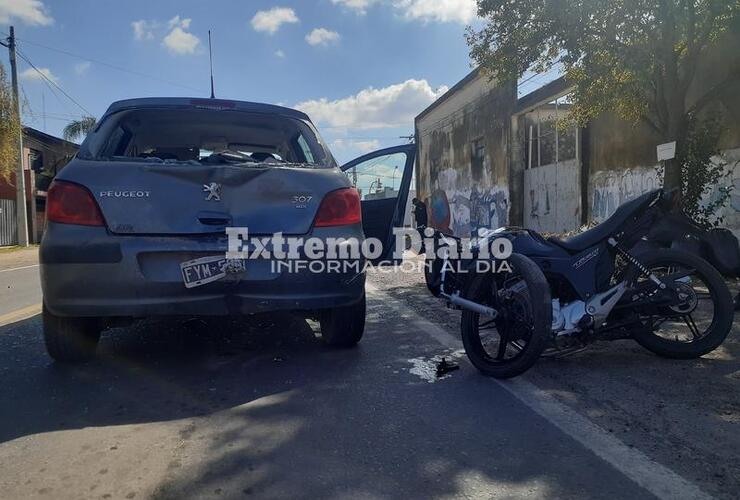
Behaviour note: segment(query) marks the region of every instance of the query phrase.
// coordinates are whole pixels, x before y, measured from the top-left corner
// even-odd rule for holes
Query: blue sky
[[[41,71],[94,116],[99,117],[111,102],[125,98],[149,96],[208,96],[207,30],[213,31],[215,81],[217,97],[282,104],[308,111],[341,163],[370,150],[404,142],[397,137],[413,133],[413,117],[471,70],[464,34],[466,25],[476,22],[475,0],[217,0],[202,1],[126,0],[0,0],[0,32],[14,24],[21,52]],[[67,120],[86,113],[48,84],[22,59],[19,68],[25,101],[23,123],[59,136]]]

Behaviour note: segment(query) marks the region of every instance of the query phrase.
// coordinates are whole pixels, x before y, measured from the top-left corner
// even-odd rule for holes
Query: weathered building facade
[[[516,85],[494,85],[477,69],[416,118],[417,164],[417,197],[427,202],[430,224],[442,230],[466,236],[480,228],[504,225],[509,222],[510,201],[509,184],[509,167],[510,117],[516,102]]]
[[[515,85],[492,82],[479,70],[475,70],[416,118],[416,137],[419,150],[416,175],[418,197],[428,203],[430,225],[458,236],[469,236],[480,227],[519,225],[545,232],[573,231],[588,222],[605,220],[623,202],[663,184],[655,147],[662,142],[649,128],[626,122],[611,113],[604,114],[583,128],[562,126],[568,113],[570,87],[564,79],[558,79],[517,100]],[[740,236],[740,89],[728,88],[709,111],[723,116],[725,132],[719,145],[729,163],[729,175],[707,197],[714,197],[720,187],[735,185],[730,202],[722,211],[725,225]],[[725,76],[732,66],[728,61],[740,58],[736,52],[726,50],[705,58],[699,71],[705,76],[691,93],[693,99]],[[733,34],[725,47],[740,46],[740,35]]]

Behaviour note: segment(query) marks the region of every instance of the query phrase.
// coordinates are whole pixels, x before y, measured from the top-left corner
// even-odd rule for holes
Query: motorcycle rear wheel
[[[535,263],[523,255],[514,254],[507,260],[513,272],[503,276],[486,273],[474,275],[465,291],[465,297],[476,302],[491,306],[499,312],[499,317],[493,319],[468,310],[463,310],[461,322],[462,338],[466,353],[471,362],[481,373],[495,378],[504,379],[519,376],[534,365],[547,345],[551,334],[552,314],[551,295],[549,285],[543,273]]]
[[[675,359],[694,359],[713,351],[722,344],[731,330],[734,317],[734,310],[732,297],[726,284],[719,272],[706,261],[697,256],[678,250],[659,249],[647,252],[638,257],[641,263],[658,276],[691,270],[687,283],[681,284],[690,297],[685,303],[665,308],[665,316],[640,314],[640,320],[643,326],[634,332],[633,337],[642,346],[659,356]],[[632,283],[648,279],[632,267],[630,279]]]

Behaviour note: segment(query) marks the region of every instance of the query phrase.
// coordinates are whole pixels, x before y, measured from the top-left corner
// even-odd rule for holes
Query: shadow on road
[[[0,443],[26,435],[66,429],[174,420],[207,414],[246,403],[273,393],[289,390],[307,382],[316,383],[324,374],[320,371],[308,371],[303,369],[321,358],[336,355],[323,346],[306,320],[286,314],[248,317],[236,320],[209,318],[185,321],[177,319],[145,321],[128,327],[109,330],[103,334],[96,361],[78,366],[67,366],[52,362],[46,355],[41,335],[40,316],[0,328],[0,380],[0,400],[4,401],[0,419]],[[333,371],[349,365],[357,353],[345,352],[333,365]],[[265,372],[274,374],[278,369],[280,377],[266,377]]]

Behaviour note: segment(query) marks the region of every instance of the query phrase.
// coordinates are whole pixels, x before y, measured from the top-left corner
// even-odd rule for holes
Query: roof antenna
[[[211,30],[208,30],[209,49],[210,69],[210,75],[211,93],[210,98],[215,98],[214,86],[213,69],[212,45],[211,42]]]

